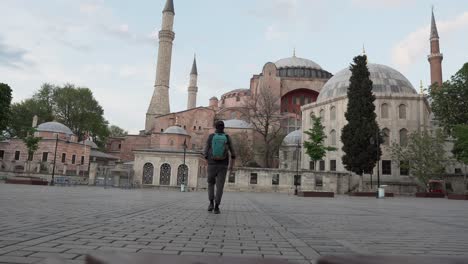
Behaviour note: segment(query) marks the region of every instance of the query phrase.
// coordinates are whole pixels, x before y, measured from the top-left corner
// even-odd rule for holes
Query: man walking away
[[[214,211],[215,215],[220,213],[219,207],[223,193],[228,167],[230,172],[233,168],[236,156],[232,146],[232,142],[230,137],[224,133],[224,121],[217,121],[215,124],[216,132],[209,136],[205,147],[204,156],[208,163],[208,196],[210,203],[207,211]],[[228,158],[230,153],[231,160]],[[216,186],[216,196],[215,193],[215,184]]]

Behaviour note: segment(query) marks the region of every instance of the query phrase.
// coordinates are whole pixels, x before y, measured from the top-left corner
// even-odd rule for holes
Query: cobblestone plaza
[[[226,193],[219,216],[207,212],[206,193],[200,192],[185,193],[160,191],[148,189],[134,190],[107,189],[96,187],[42,187],[0,184],[0,263],[40,263],[50,256],[66,259],[68,263],[83,263],[84,255],[98,251],[115,251],[133,253],[153,253],[183,255],[246,256],[270,257],[287,259],[294,263],[312,263],[321,255],[363,254],[382,255],[409,255],[468,256],[468,202],[441,199],[392,198],[384,199],[339,197],[335,198],[303,198],[282,194],[238,193]]]

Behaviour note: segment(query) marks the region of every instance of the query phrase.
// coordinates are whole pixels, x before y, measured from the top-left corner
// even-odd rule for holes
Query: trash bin
[[[381,185],[378,189],[378,194],[377,198],[385,198],[385,188],[382,186]]]

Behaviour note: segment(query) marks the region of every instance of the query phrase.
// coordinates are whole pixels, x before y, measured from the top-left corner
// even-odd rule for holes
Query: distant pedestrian
[[[234,165],[236,156],[233,148],[231,138],[223,132],[225,127],[223,121],[216,121],[215,126],[216,130],[214,134],[209,135],[205,148],[204,155],[208,162],[208,196],[210,204],[209,203],[208,211],[214,211],[215,215],[220,213],[219,207],[222,199],[223,191],[228,170],[231,171]],[[215,192],[215,184],[216,186],[216,195]]]

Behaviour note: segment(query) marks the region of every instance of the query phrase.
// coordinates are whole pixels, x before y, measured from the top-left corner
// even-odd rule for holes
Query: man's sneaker
[[[220,210],[218,205],[216,205],[214,209],[214,214],[220,214]]]
[[[210,202],[210,204],[208,208],[209,213],[210,212],[213,211],[214,207],[214,206],[213,202]]]

